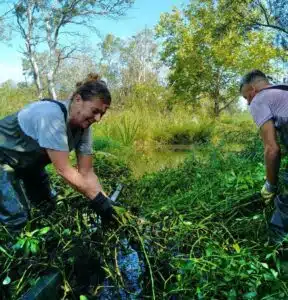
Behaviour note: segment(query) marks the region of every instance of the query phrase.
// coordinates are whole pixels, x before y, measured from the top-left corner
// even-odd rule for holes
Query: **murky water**
[[[195,152],[199,151],[195,146],[189,145],[168,145],[160,149],[149,149],[149,151],[144,152],[140,152],[132,158],[131,157],[130,165],[132,169],[135,176],[140,177],[146,173],[151,173],[166,168],[173,168],[175,167],[185,160],[185,158]]]

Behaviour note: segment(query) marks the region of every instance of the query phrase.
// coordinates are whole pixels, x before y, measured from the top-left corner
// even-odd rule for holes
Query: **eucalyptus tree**
[[[41,41],[39,27],[39,18],[35,17],[36,13],[38,9],[38,4],[33,0],[29,0],[25,1],[22,1],[14,5],[14,14],[16,18],[17,24],[16,30],[18,31],[25,42],[25,46],[21,49],[27,66],[27,61],[29,64],[31,69],[31,73],[33,77],[33,80],[36,86],[39,98],[43,97],[43,88],[40,76],[40,72],[39,67],[36,56],[37,56],[37,47]]]
[[[158,74],[162,64],[159,59],[158,50],[158,45],[155,39],[153,30],[145,28],[131,37],[125,39],[121,39],[110,34],[106,36],[100,46],[101,57],[100,64],[101,69],[108,82],[114,91],[116,91],[120,102],[132,92],[133,88],[138,85],[158,82]]]
[[[93,22],[95,18],[112,17],[116,18],[124,15],[128,8],[133,4],[134,0],[66,0],[62,1],[40,0],[23,0],[14,4],[14,12],[17,22],[17,27],[21,35],[25,42],[25,49],[23,52],[28,60],[33,71],[33,78],[39,92],[39,96],[41,96],[42,88],[39,71],[39,67],[35,58],[35,53],[42,51],[47,51],[47,57],[46,64],[43,68],[47,79],[49,93],[52,98],[56,98],[55,77],[60,65],[64,60],[72,57],[79,49],[82,45],[78,45],[81,34],[79,30],[85,28],[95,32],[96,28]],[[70,37],[71,41],[66,42]]]
[[[146,28],[135,35],[128,39],[122,49],[120,57],[123,66],[122,71],[122,80],[125,86],[132,85],[152,80],[157,78],[157,71],[159,66],[157,58],[158,50],[158,46],[154,38],[154,34],[152,30]]]
[[[105,77],[109,84],[109,85],[113,91],[120,88],[122,84],[121,77],[121,70],[122,66],[120,61],[120,57],[123,46],[125,41],[120,38],[115,36],[112,34],[107,34],[103,39],[98,45],[100,51],[99,68],[101,74]]]

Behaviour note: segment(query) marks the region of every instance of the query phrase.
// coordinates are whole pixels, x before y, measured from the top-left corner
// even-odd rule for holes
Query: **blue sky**
[[[184,5],[186,5],[191,1],[187,0],[135,0],[135,4],[133,6],[127,13],[127,15],[119,20],[98,20],[94,22],[102,35],[106,35],[107,33],[111,33],[116,36],[124,38],[133,35],[146,27],[151,28],[157,24],[160,18],[161,13],[166,12],[170,12],[174,6],[180,8]],[[22,74],[21,59],[22,56],[20,52],[23,41],[15,36],[14,36],[12,40],[7,43],[0,43],[0,50],[1,54],[0,59],[0,66],[1,70],[0,75],[0,82],[12,79],[17,82],[23,80]]]

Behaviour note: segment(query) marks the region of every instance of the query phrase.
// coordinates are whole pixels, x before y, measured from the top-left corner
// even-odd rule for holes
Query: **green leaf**
[[[269,269],[268,264],[266,263],[261,263],[261,264],[264,268]]]
[[[67,228],[64,230],[63,230],[62,234],[67,236],[71,235],[71,230]]]
[[[28,237],[32,237],[35,233],[39,232],[39,229],[35,229],[35,230],[31,232],[27,232],[26,234]]]
[[[23,246],[24,250],[24,254],[26,257],[29,256],[30,252],[30,241],[28,240],[26,240],[24,244],[24,248]]]
[[[245,299],[253,299],[257,296],[257,292],[250,292],[246,293],[242,296],[244,300]]]
[[[270,269],[270,270],[276,280],[277,276],[278,278],[278,271],[277,273],[274,269]]]
[[[233,243],[233,247],[237,253],[240,253],[241,249],[239,245],[237,244],[239,243],[235,243],[234,245]]]
[[[39,251],[39,244],[38,246],[39,242],[37,241],[31,241],[30,248],[31,252],[34,254],[38,253]]]
[[[23,238],[24,239],[19,239],[16,244],[13,245],[12,249],[17,250],[18,250],[22,248],[23,248],[24,245],[26,240]]]
[[[7,277],[3,280],[2,284],[5,285],[9,285],[11,282],[11,278],[9,276],[5,276]]]
[[[211,247],[209,247],[205,249],[206,255],[207,256],[211,256],[213,253],[213,248]]]
[[[38,235],[44,235],[48,232],[49,232],[51,228],[48,226],[43,228],[39,231]]]
[[[38,279],[37,278],[37,283],[35,286],[28,290],[28,292],[24,295],[26,300],[27,299],[43,299],[43,295],[49,295],[49,299],[58,299],[56,295],[57,291],[57,287],[61,282],[61,276],[60,272],[56,271],[55,272],[51,272],[51,274],[45,275]]]
[[[228,300],[236,300],[237,298],[237,293],[235,289],[231,289],[228,294]]]
[[[4,253],[4,254],[10,258],[14,258],[1,246],[0,247],[0,251]]]

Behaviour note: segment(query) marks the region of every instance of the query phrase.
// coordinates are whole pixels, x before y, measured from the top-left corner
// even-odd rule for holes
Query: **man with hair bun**
[[[19,111],[0,120],[0,223],[12,229],[21,228],[26,224],[29,214],[29,208],[25,204],[19,192],[19,185],[15,184],[15,179],[23,183],[25,194],[31,202],[38,203],[46,201],[52,204],[56,197],[51,190],[49,179],[45,169],[45,165],[52,164],[57,172],[69,185],[89,199],[90,206],[105,222],[113,220],[113,209],[110,200],[105,194],[93,169],[92,160],[92,131],[90,126],[95,122],[99,122],[111,104],[111,95],[105,82],[101,80],[98,74],[90,73],[84,81],[76,84],[76,89],[69,100],[63,101],[44,99],[29,104]],[[68,153],[74,149],[77,156],[77,168],[71,166]]]

